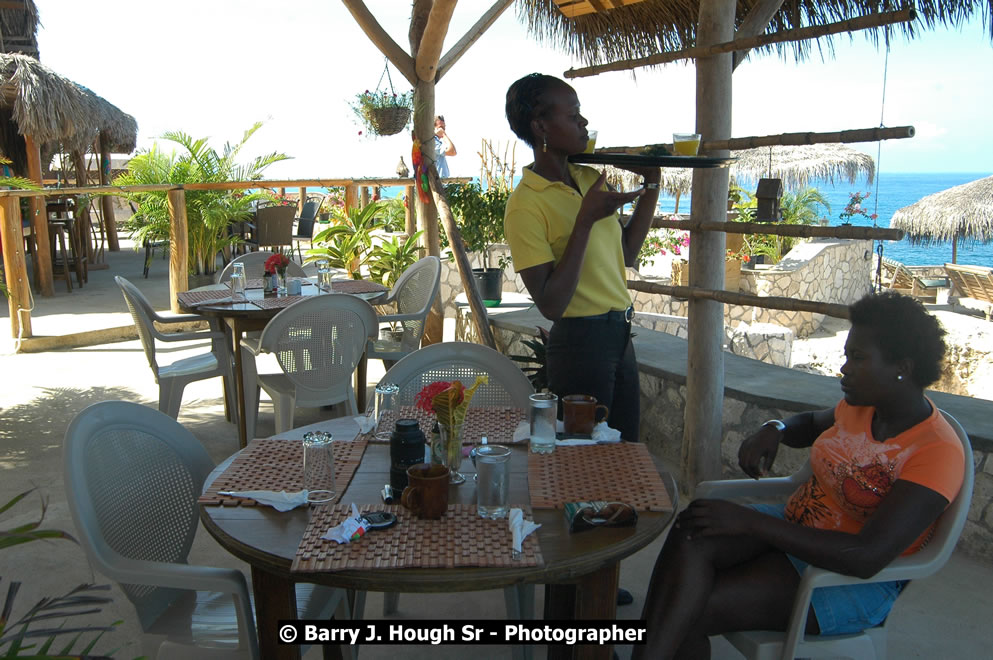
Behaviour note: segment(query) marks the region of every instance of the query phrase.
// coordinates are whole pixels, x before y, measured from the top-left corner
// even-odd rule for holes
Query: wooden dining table
[[[236,303],[206,304],[185,304],[183,293],[179,294],[180,306],[185,312],[220,319],[229,337],[228,345],[232,352],[234,372],[237,419],[240,447],[244,448],[249,440],[247,436],[243,363],[240,347],[245,332],[262,331],[270,320],[286,307],[264,307],[255,303],[274,296],[264,292],[263,288],[246,288],[246,301]],[[356,398],[359,409],[364,410],[365,400],[367,360],[364,353],[356,369]],[[363,288],[371,290],[366,293],[352,293],[362,298],[371,301],[382,296],[389,288],[376,283],[363,281]],[[214,284],[193,289],[192,293],[216,291],[218,299],[230,295],[229,284]],[[318,295],[322,293],[313,282],[307,280],[302,284],[300,298]]]
[[[665,507],[652,511],[639,511],[637,524],[629,527],[606,527],[570,534],[562,508],[532,508],[533,520],[541,525],[536,533],[542,559],[537,565],[517,565],[512,561],[493,567],[402,568],[353,568],[315,572],[295,572],[291,568],[312,514],[305,506],[282,514],[267,506],[219,506],[200,503],[200,514],[203,525],[225,550],[250,564],[262,658],[299,658],[299,646],[278,644],[277,622],[297,618],[294,590],[295,582],[310,582],[334,587],[370,591],[410,593],[468,592],[524,585],[545,584],[544,618],[567,620],[615,620],[620,560],[640,550],[662,534],[673,518],[678,495],[673,478],[654,463],[648,468],[658,472]],[[381,506],[381,492],[390,479],[389,444],[369,442],[349,483],[337,485],[344,491],[339,502]],[[510,489],[510,506],[529,503],[527,444],[512,445]],[[336,442],[356,442],[360,430],[352,418],[340,418],[297,429],[276,437],[298,443],[305,432],[315,430],[330,431]],[[548,658],[612,658],[611,645],[549,645]],[[449,504],[475,504],[476,491],[471,461],[465,460],[462,471],[468,477],[461,486],[450,486]],[[217,467],[205,482],[205,493],[233,459]]]

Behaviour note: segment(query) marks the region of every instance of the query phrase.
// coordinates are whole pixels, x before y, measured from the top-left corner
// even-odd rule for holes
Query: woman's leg
[[[648,626],[646,646],[634,646],[634,658],[649,657],[654,658],[709,657],[708,635],[737,630],[760,629],[785,629],[799,581],[798,575],[787,557],[767,544],[750,537],[714,537],[690,540],[677,528],[672,528],[656,563],[642,617]]]

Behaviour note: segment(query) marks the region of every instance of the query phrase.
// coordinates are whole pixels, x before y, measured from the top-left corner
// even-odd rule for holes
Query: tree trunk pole
[[[171,233],[169,274],[171,310],[175,313],[181,313],[177,296],[179,292],[187,291],[189,270],[188,263],[188,230],[185,191],[181,189],[168,191],[168,205],[170,216]]]
[[[120,249],[116,226],[116,220],[113,199],[105,194],[101,199],[105,234],[107,239],[107,249],[113,252],[119,251]],[[100,168],[99,172],[100,184],[104,186],[109,185],[111,170],[111,156],[109,150],[106,146],[102,136],[98,138],[100,157]]]
[[[27,270],[23,251],[24,239],[21,228],[21,218],[19,198],[7,197],[0,199],[0,240],[2,240],[2,254],[6,284],[8,291],[8,299],[11,333],[12,338],[32,336],[30,309],[30,293]],[[47,241],[45,245],[35,251],[48,254]]]
[[[304,205],[307,200],[307,187],[301,186],[298,191],[298,207],[297,214],[298,216],[302,215],[304,209]]]
[[[29,219],[36,248],[34,257],[37,261],[38,285],[41,295],[48,297],[54,296],[53,273],[53,267],[51,255],[47,212],[46,207],[47,197],[34,196],[29,198]],[[31,136],[24,136],[27,156],[28,178],[43,186],[40,147]],[[20,223],[20,207],[18,201],[18,223]],[[68,265],[64,264],[65,269]]]
[[[721,478],[722,413],[724,382],[723,340],[724,336],[723,304],[712,300],[690,299],[688,306],[689,327],[686,406],[682,455],[682,474],[685,487],[691,492],[700,481]],[[732,53],[725,53],[696,60],[696,130],[709,140],[728,139],[731,133]],[[717,232],[697,232],[691,237],[689,262],[692,280],[697,287],[723,290],[725,234]],[[692,219],[708,219],[726,216],[728,188],[728,170],[724,168],[693,170]],[[733,0],[701,0],[697,42],[700,47],[731,40],[734,32],[735,4]],[[726,157],[727,151],[707,152],[709,156]]]
[[[415,204],[416,192],[414,186],[406,186],[405,222],[405,231],[408,236],[413,236],[417,230],[416,225]]]

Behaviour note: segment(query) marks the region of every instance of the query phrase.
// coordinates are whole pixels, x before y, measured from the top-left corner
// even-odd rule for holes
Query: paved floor
[[[33,487],[37,490],[12,509],[0,514],[0,530],[37,521],[43,500],[48,504],[43,527],[73,531],[62,481],[61,443],[70,418],[92,402],[119,398],[156,406],[157,391],[139,343],[133,340],[37,354],[12,354],[12,345],[0,346],[0,504]],[[894,608],[890,625],[890,656],[896,658],[984,658],[993,644],[993,568],[957,554],[941,573],[910,587]],[[138,283],[161,309],[166,307],[166,262],[155,260],[150,280],[141,280],[141,254],[126,252],[107,255],[112,269],[91,272],[88,286],[65,295],[64,286],[55,298],[36,300],[35,328],[50,332],[107,326],[108,321],[125,325],[130,321],[111,276],[119,273]],[[92,572],[81,549],[69,541],[40,541],[0,551],[0,579],[23,581],[15,602],[15,616],[42,597],[61,594],[83,582],[107,583],[103,577]],[[225,422],[218,378],[188,386],[179,418],[201,441],[216,462],[237,449],[235,426]],[[448,595],[403,595],[396,620],[428,617],[452,622],[467,618],[499,618],[504,615],[502,591]],[[128,658],[141,654],[143,638],[129,603],[116,587],[112,588],[113,604],[87,619],[93,623],[124,622],[102,640],[97,650],[119,649],[115,657]],[[363,658],[423,657],[427,658],[510,657],[509,649],[497,647],[364,646]],[[619,617],[634,619],[639,615],[653,563],[662,539],[622,563],[621,583],[635,594],[635,604],[619,609]],[[246,569],[244,565],[223,551],[201,529],[194,544],[191,562]],[[271,407],[262,403],[259,435],[273,432]],[[366,610],[367,618],[380,617],[381,597],[371,593]],[[328,411],[306,410],[297,418],[300,425],[320,420]],[[168,360],[205,350],[204,345],[167,351]],[[722,641],[714,646],[714,658],[740,657]],[[383,372],[375,361],[370,367],[369,382],[374,384]],[[620,647],[619,657],[628,657],[631,647]],[[320,657],[315,649],[307,657]],[[535,656],[544,657],[543,648]]]

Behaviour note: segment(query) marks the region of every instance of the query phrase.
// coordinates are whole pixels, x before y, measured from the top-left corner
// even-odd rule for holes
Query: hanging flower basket
[[[367,111],[366,119],[372,131],[379,135],[385,136],[397,134],[405,128],[409,121],[411,113],[410,108],[398,106],[371,108]]]

